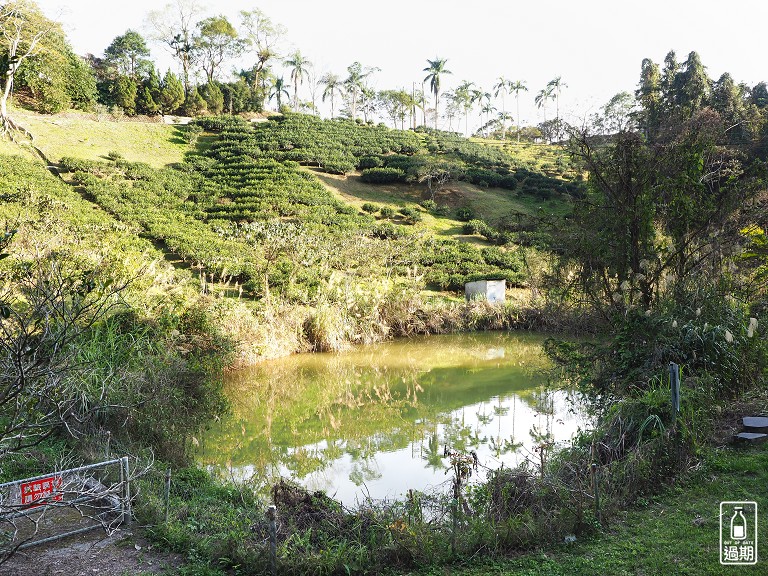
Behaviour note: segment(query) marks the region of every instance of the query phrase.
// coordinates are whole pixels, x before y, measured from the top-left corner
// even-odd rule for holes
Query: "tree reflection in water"
[[[512,333],[489,333],[485,334],[433,336],[364,347],[347,353],[302,355],[263,364],[231,375],[226,389],[233,406],[232,416],[213,426],[204,439],[197,458],[228,476],[266,486],[280,475],[299,481],[311,489],[323,489],[348,501],[368,492],[374,498],[402,495],[409,489],[421,490],[445,481],[448,463],[443,457],[444,446],[463,452],[474,450],[487,467],[508,466],[534,454],[537,440],[525,437],[532,427],[558,440],[569,437],[577,429],[579,418],[569,412],[565,392],[547,391],[541,371],[547,364],[541,350],[542,336]]]

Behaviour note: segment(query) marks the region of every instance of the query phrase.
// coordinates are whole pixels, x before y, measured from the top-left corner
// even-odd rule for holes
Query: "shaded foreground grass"
[[[768,447],[760,447],[741,450],[730,448],[709,449],[697,470],[653,499],[640,498],[636,506],[611,522],[602,534],[571,544],[561,544],[554,548],[525,554],[513,559],[481,560],[458,566],[435,567],[414,573],[424,576],[450,574],[465,576],[479,576],[499,574],[563,576],[580,575],[618,576],[667,574],[682,575],[718,575],[731,572],[740,574],[766,574],[768,570],[768,550],[765,538],[768,527]],[[756,501],[758,505],[758,563],[753,566],[726,567],[719,564],[719,502],[728,500]]]

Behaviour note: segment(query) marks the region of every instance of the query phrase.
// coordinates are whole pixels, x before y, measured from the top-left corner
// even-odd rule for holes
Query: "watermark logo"
[[[752,565],[757,563],[757,503],[750,501],[725,501],[720,503],[720,564],[725,565]]]

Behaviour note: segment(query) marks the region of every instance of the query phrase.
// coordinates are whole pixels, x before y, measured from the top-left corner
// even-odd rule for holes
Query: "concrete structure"
[[[480,281],[470,282],[465,284],[465,296],[467,301],[476,300],[485,300],[490,303],[505,303],[506,280],[482,280]]]

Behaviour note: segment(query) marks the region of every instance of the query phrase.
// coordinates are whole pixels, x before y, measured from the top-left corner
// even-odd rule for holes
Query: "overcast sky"
[[[561,107],[573,120],[595,111],[615,93],[636,89],[642,59],[648,57],[661,64],[668,50],[674,49],[682,62],[691,50],[698,51],[711,77],[716,78],[728,70],[736,81],[753,85],[768,78],[766,51],[768,1],[648,0],[629,2],[618,0],[544,0],[523,2],[519,0],[386,0],[378,3],[361,0],[220,0],[208,2],[206,15],[224,14],[236,25],[238,11],[259,8],[287,29],[287,42],[311,60],[320,74],[330,70],[345,78],[347,66],[355,61],[382,69],[371,78],[376,89],[411,88],[413,82],[421,83],[428,58],[445,58],[452,74],[442,77],[443,91],[466,79],[490,91],[498,76],[525,81],[530,91],[521,95],[521,118],[525,124],[543,120],[533,101],[535,94],[557,75],[568,85],[562,95]],[[130,28],[146,34],[145,18],[149,11],[166,5],[164,0],[95,1],[91,0],[38,0],[46,15],[62,22],[76,53],[101,55],[112,39]],[[163,70],[177,66],[161,46],[151,45],[152,55]],[[507,110],[513,112],[514,100],[508,97]]]

